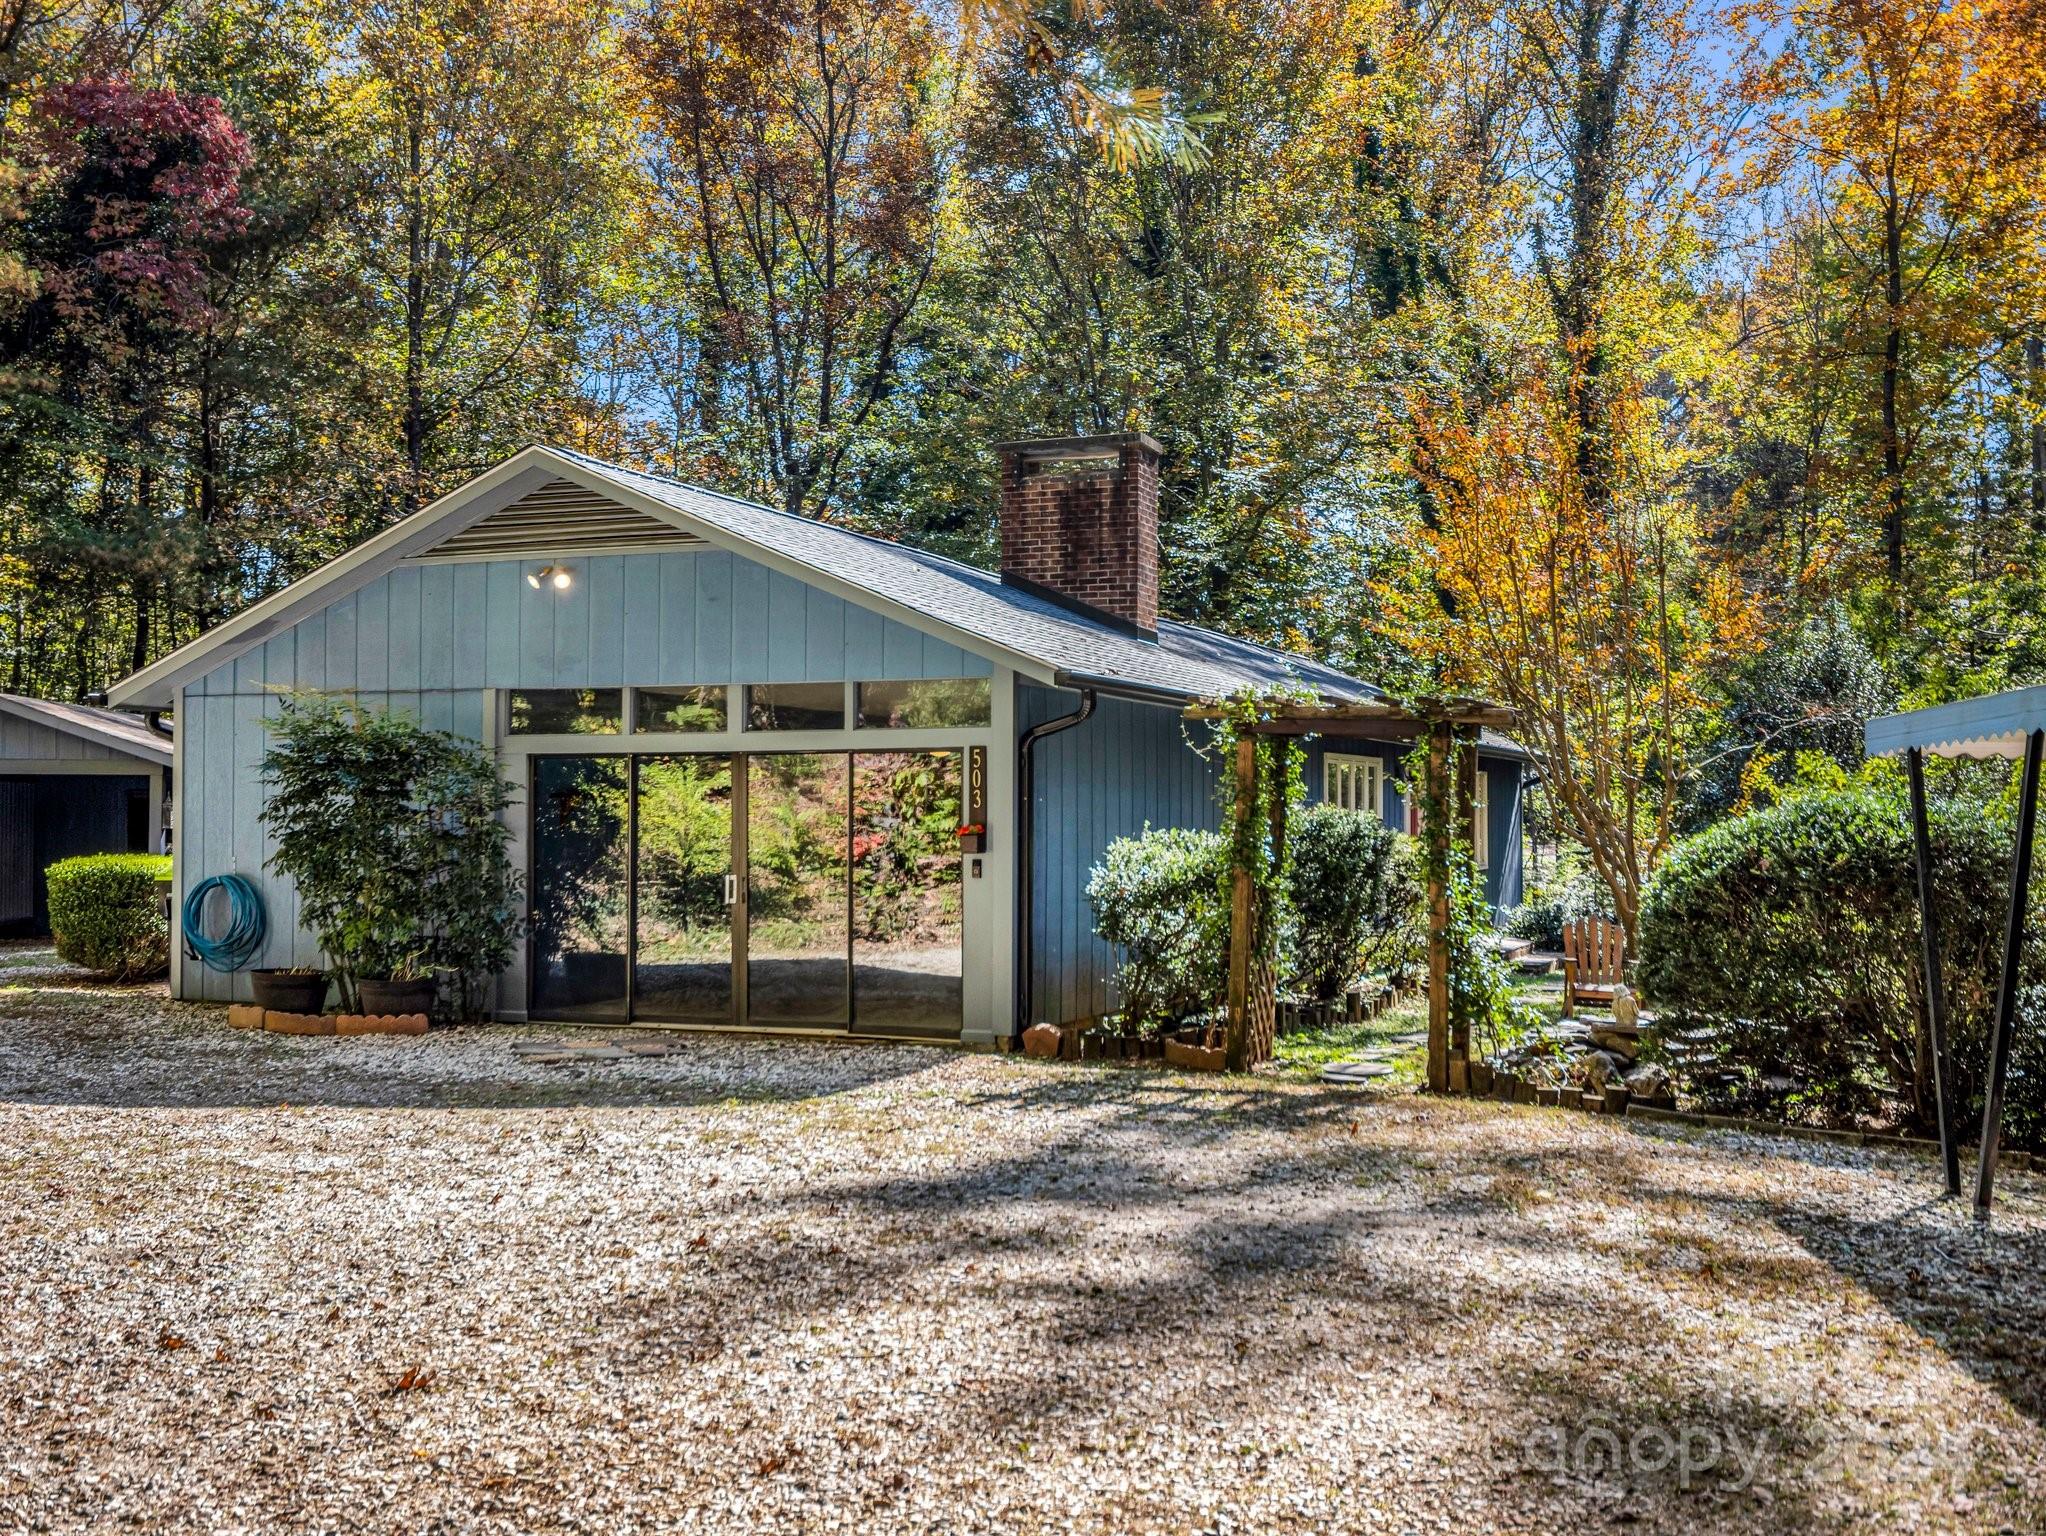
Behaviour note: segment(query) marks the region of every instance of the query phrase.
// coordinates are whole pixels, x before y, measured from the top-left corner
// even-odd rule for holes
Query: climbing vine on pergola
[[[1218,722],[1227,756],[1230,930],[1226,1042],[1228,1070],[1241,1072],[1272,1057],[1277,999],[1276,949],[1286,866],[1289,805],[1299,797],[1298,740],[1333,730],[1355,737],[1417,747],[1427,892],[1429,980],[1428,1083],[1433,1092],[1466,1092],[1470,1049],[1469,1020],[1453,1016],[1449,930],[1449,870],[1453,840],[1471,840],[1475,815],[1476,743],[1482,729],[1511,727],[1515,713],[1506,706],[1474,699],[1430,698],[1407,708],[1384,700],[1332,705],[1272,695],[1206,703],[1187,710],[1187,718]]]

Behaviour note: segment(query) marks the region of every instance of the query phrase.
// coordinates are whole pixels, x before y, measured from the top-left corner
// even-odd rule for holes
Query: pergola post
[[[1274,972],[1274,937],[1272,931],[1277,915],[1272,900],[1266,899],[1257,910],[1257,947],[1253,964],[1252,1027],[1252,1063],[1270,1060],[1275,1051],[1278,978]],[[1288,806],[1287,789],[1293,740],[1279,735],[1270,742],[1272,785],[1269,819],[1269,854],[1274,874],[1283,872],[1286,850]]]
[[[1256,941],[1254,907],[1254,879],[1249,869],[1240,863],[1232,863],[1231,914],[1227,993],[1226,1069],[1236,1073],[1250,1066],[1250,1001],[1253,946]],[[1247,733],[1239,737],[1235,745],[1232,849],[1241,849],[1248,840],[1256,811],[1256,737]]]
[[[1919,902],[1928,1029],[1933,1069],[1937,1123],[1948,1196],[1960,1195],[1959,1148],[1952,1121],[1953,1107],[1950,1102],[1952,1080],[1946,1030],[1945,1002],[1937,910],[1933,888],[1929,820],[1925,793],[1922,748],[1907,749],[1906,760],[1913,824],[1917,895]]]
[[[1995,1170],[2000,1148],[2000,1123],[2005,1079],[2007,1074],[2026,923],[2042,753],[2046,751],[2046,730],[2034,729],[2027,734],[2023,763],[2015,847],[2001,976],[1992,1026],[1975,1204],[1977,1217],[1986,1217],[1991,1205]]]
[[[1456,757],[1455,834],[1475,850],[1477,766],[1476,732],[1468,728],[1458,728],[1454,734]],[[1460,1094],[1469,1091],[1470,1025],[1467,1016],[1451,1018],[1448,1065],[1449,1092]]]
[[[1423,832],[1426,846],[1428,926],[1428,1022],[1427,1073],[1429,1089],[1439,1094],[1450,1091],[1450,1060],[1448,918],[1448,894],[1446,874],[1451,833],[1448,769],[1452,735],[1451,725],[1440,719],[1429,722],[1425,772]]]

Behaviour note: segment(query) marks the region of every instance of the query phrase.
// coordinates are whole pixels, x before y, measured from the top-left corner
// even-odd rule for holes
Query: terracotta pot
[[[437,994],[437,981],[430,977],[402,980],[360,978],[357,983],[362,1014],[374,1016],[395,1016],[430,1013]]]
[[[299,969],[259,969],[249,972],[255,1004],[265,1010],[290,1014],[320,1014],[329,985],[323,972]]]

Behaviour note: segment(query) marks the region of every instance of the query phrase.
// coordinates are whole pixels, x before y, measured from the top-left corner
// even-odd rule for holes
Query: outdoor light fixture
[[[565,590],[571,586],[573,577],[570,569],[564,566],[548,565],[527,574],[528,585],[539,590],[545,582],[558,590]]]

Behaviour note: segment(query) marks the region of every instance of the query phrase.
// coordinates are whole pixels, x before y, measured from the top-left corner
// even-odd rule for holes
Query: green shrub
[[[523,880],[511,866],[502,814],[515,788],[500,778],[493,755],[473,742],[336,696],[293,694],[270,726],[274,739],[263,760],[268,796],[261,818],[277,843],[270,864],[296,884],[302,919],[332,963],[348,1008],[356,1007],[355,982],[362,977],[403,979],[447,973],[453,978],[462,1014],[475,1013],[484,982],[511,962],[519,938],[518,895]]]
[[[1778,1074],[1800,1083],[1786,1108],[1828,1124],[1898,1120],[1924,1134],[1937,1126],[1930,1051],[1923,1020],[1919,925],[1911,837],[1903,792],[1894,784],[1858,784],[1796,797],[1714,827],[1674,846],[1646,891],[1639,920],[1637,982],[1644,996],[1670,1021],[1710,1025],[1723,1063],[1736,1073],[1735,1093],[1754,1101],[1763,1078]],[[1931,807],[1935,885],[1961,1124],[1978,1126],[1987,1037],[2006,904],[2012,829],[2009,811],[1992,802],[1937,797]],[[2036,1145],[2046,1122],[2046,1065],[2020,1050],[2007,1091],[2007,1126]],[[2037,952],[2028,961],[2028,979],[2039,975]]]
[[[1320,999],[1332,999],[1366,970],[1395,970],[1411,951],[1421,912],[1421,893],[1410,852],[1402,839],[1375,816],[1320,804],[1303,813],[1289,842],[1290,900],[1294,921],[1290,947],[1297,973]]]
[[[1146,830],[1141,836],[1114,840],[1092,873],[1087,890],[1100,936],[1119,951],[1117,982],[1124,1020],[1137,1028],[1164,1025],[1213,1006],[1222,993],[1226,975],[1229,912],[1220,895],[1228,856],[1225,839],[1218,833],[1185,829]]]
[[[169,925],[157,892],[157,882],[171,878],[170,857],[144,854],[99,854],[69,858],[50,865],[45,874],[50,922],[58,954],[70,963],[121,981],[163,974],[169,962]]]

